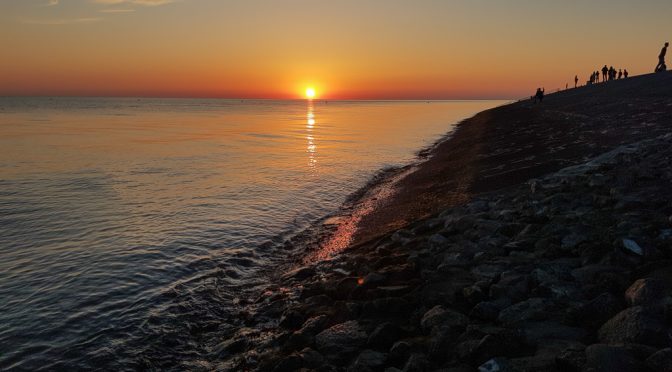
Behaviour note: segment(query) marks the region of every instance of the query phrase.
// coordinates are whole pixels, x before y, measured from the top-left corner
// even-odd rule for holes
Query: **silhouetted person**
[[[623,75],[623,73],[621,69],[619,69],[618,74],[618,79],[621,79]]]
[[[661,50],[661,51],[658,57],[659,61],[654,71],[655,72],[665,71],[666,68],[665,63],[665,59],[667,48],[669,44],[670,43],[666,42]]]
[[[613,66],[610,66],[609,73],[609,80],[614,80],[616,76],[616,71]]]
[[[602,81],[605,82],[607,81],[607,75],[609,71],[609,67],[608,69],[607,65],[604,65],[603,69],[602,67],[602,77],[603,75]]]
[[[577,86],[578,82],[579,78],[578,80],[578,75],[575,75],[575,80],[574,78],[575,82],[575,89]]]
[[[537,101],[541,103],[542,101],[543,103],[544,94],[545,90],[541,88],[538,88],[535,94],[534,99],[535,104]]]
[[[624,74],[624,78],[628,78],[628,73],[627,69],[624,69],[623,74]]]

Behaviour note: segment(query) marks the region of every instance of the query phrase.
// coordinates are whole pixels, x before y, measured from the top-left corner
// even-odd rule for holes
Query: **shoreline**
[[[667,241],[639,235],[614,238],[614,225],[605,216],[623,208],[623,200],[637,197],[637,203],[625,203],[629,209],[648,204],[630,178],[620,175],[614,164],[634,170],[660,158],[672,140],[662,136],[672,130],[667,124],[672,118],[672,79],[667,75],[651,75],[550,94],[541,106],[524,101],[486,110],[460,123],[447,139],[440,141],[427,152],[428,157],[397,182],[400,190],[362,219],[355,240],[349,248],[327,261],[316,261],[277,276],[279,292],[259,298],[256,313],[249,316],[249,327],[256,328],[223,341],[217,348],[222,369],[287,371],[301,368],[325,370],[429,370],[442,367],[468,371],[490,362],[512,370],[557,369],[559,364],[591,365],[609,362],[616,354],[628,356],[628,363],[649,363],[648,357],[667,355],[659,342],[638,354],[627,348],[614,346],[612,341],[649,342],[636,336],[620,334],[616,325],[608,329],[607,324],[632,321],[613,318],[641,310],[659,326],[669,326],[650,299],[629,307],[618,300],[636,277],[652,273],[650,258],[668,258]],[[599,299],[609,301],[609,317],[599,313],[600,329],[567,316],[566,311],[582,311],[590,319],[598,310],[585,308]],[[621,267],[603,271],[617,283],[594,289],[580,279],[580,271],[602,270],[594,266]],[[578,209],[602,222],[596,229],[613,238],[611,242],[598,239],[590,229],[565,216]],[[593,167],[577,166],[617,148],[622,152]],[[614,194],[595,167],[624,186]],[[557,218],[577,230],[572,232],[552,224]],[[565,195],[566,209],[554,199],[556,194]],[[498,349],[495,343],[510,342],[516,347]],[[594,200],[585,201],[586,183]],[[503,314],[523,314],[511,322]],[[624,153],[624,144],[640,143]],[[553,334],[539,336],[541,326]],[[636,270],[627,270],[627,264],[638,266]],[[663,294],[668,288],[657,282]]]

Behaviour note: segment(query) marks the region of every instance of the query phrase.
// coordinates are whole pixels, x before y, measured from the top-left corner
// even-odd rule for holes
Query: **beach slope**
[[[451,138],[437,145],[417,169],[398,183],[398,193],[362,220],[357,244],[332,259],[296,268],[277,277],[277,286],[259,298],[253,314],[246,314],[246,328],[217,347],[222,362],[219,369],[277,371],[309,370],[330,371],[626,371],[635,370],[668,371],[672,363],[672,192],[672,74],[657,74],[549,94],[541,105],[523,101],[483,112],[461,124]]]

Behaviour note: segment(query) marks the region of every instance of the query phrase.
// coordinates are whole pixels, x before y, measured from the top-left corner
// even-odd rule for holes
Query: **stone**
[[[493,358],[482,364],[478,368],[478,372],[508,372],[512,371],[510,364],[508,360],[503,358]]]
[[[621,300],[609,293],[606,292],[599,295],[588,302],[580,306],[575,312],[575,317],[578,322],[592,328],[596,328],[602,325],[611,318],[621,311],[624,307]]]
[[[602,344],[595,344],[586,347],[586,370],[597,372],[622,372],[645,371],[645,367],[643,363],[637,359],[634,355],[625,348],[621,346],[613,346]]]
[[[440,234],[432,234],[428,240],[429,245],[431,249],[438,250],[444,249],[450,244],[450,240],[444,236]]]
[[[623,248],[628,252],[634,254],[638,256],[642,256],[644,255],[644,251],[637,242],[633,240],[624,238],[622,240]]]
[[[312,317],[306,320],[299,331],[300,333],[314,335],[318,332],[322,330],[328,319],[328,316],[324,315],[320,315],[318,316]]]
[[[333,291],[333,298],[344,300],[349,298],[351,294],[360,284],[361,279],[357,277],[347,277],[340,280],[336,285]]]
[[[666,348],[660,350],[648,357],[645,361],[646,364],[649,369],[654,372],[672,372],[672,348]]]
[[[574,371],[576,372],[583,371],[587,362],[586,357],[585,350],[578,350],[571,348],[564,350],[556,356],[556,363],[561,370],[566,371]]]
[[[382,350],[386,350],[396,341],[400,338],[402,331],[398,326],[392,323],[386,322],[376,327],[373,332],[369,336],[367,344],[371,347],[375,349]]]
[[[315,338],[317,349],[323,353],[328,354],[345,354],[353,352],[359,349],[365,345],[367,340],[367,334],[357,321],[347,321],[347,322],[335,325],[319,333]]]
[[[531,321],[523,324],[521,328],[527,343],[532,345],[536,345],[543,342],[548,339],[561,340],[570,340],[581,341],[588,336],[588,332],[582,328],[572,327],[553,321],[543,321],[539,322]]]
[[[297,355],[289,355],[283,359],[277,364],[273,370],[273,372],[291,372],[295,371],[299,369],[303,366],[303,361],[301,357]]]
[[[599,329],[598,336],[600,341],[607,344],[624,343],[636,343],[657,346],[665,346],[669,343],[668,329],[661,314],[651,309],[640,306],[633,306],[622,311],[609,320]]]
[[[302,281],[315,276],[316,272],[314,268],[308,267],[302,267],[295,269],[288,272],[283,275],[283,279],[293,279],[298,281]]]
[[[492,321],[496,320],[500,312],[503,307],[507,307],[511,303],[500,304],[501,301],[497,302],[493,301],[487,301],[478,303],[474,307],[469,314],[470,318],[482,320],[487,321]]]
[[[424,314],[421,320],[421,327],[424,332],[428,333],[436,327],[465,327],[468,323],[468,318],[464,315],[458,312],[445,308],[441,305],[437,305]]]
[[[301,313],[297,311],[292,309],[287,309],[283,314],[280,320],[279,325],[284,328],[292,329],[296,329],[300,327],[305,320],[305,316]]]
[[[666,294],[666,285],[663,280],[654,278],[644,278],[636,281],[625,291],[625,299],[630,306],[637,305],[641,305],[654,304],[662,300]]]
[[[502,310],[497,318],[498,322],[505,324],[510,324],[530,320],[544,320],[550,316],[551,311],[555,309],[555,303],[551,300],[544,298],[536,298],[536,297],[517,303]]]
[[[310,348],[304,348],[298,355],[301,357],[303,366],[310,369],[315,369],[319,367],[324,363],[324,359],[322,355],[318,352]]]
[[[412,348],[410,343],[406,341],[399,341],[394,343],[390,349],[388,356],[390,360],[394,361],[399,363],[405,361],[409,356]]]
[[[363,350],[348,369],[348,371],[357,372],[361,371],[374,370],[378,370],[383,367],[385,363],[387,358],[387,354],[372,350]]]
[[[408,359],[405,365],[404,364],[403,372],[424,372],[429,364],[425,355],[421,354],[412,354]]]

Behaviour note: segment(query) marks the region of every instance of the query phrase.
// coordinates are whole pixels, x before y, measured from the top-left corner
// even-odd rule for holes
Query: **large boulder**
[[[437,305],[424,314],[421,320],[421,328],[427,333],[438,327],[441,328],[463,328],[468,324],[468,320],[467,316],[455,311],[442,307],[444,306]]]
[[[367,334],[356,320],[335,325],[321,332],[315,336],[316,347],[321,352],[327,356],[340,356],[344,354],[348,354],[356,351],[362,348],[367,343]]]
[[[665,346],[668,344],[668,328],[665,324],[663,314],[651,308],[647,308],[640,306],[635,306],[622,311],[608,321],[599,329],[598,336],[600,341],[607,344],[630,343],[636,343],[648,345]]]
[[[672,348],[665,348],[653,354],[646,359],[646,364],[649,368],[651,370],[655,372],[672,372]]]
[[[635,355],[625,347],[619,346],[613,346],[602,344],[596,344],[586,347],[586,359],[587,361],[586,370],[597,372],[635,372],[640,371],[644,372],[646,369],[644,363],[637,359]]]
[[[665,296],[667,291],[666,284],[663,280],[654,278],[644,278],[636,281],[625,291],[625,298],[628,304],[632,306],[639,305],[650,305],[661,301]]]

